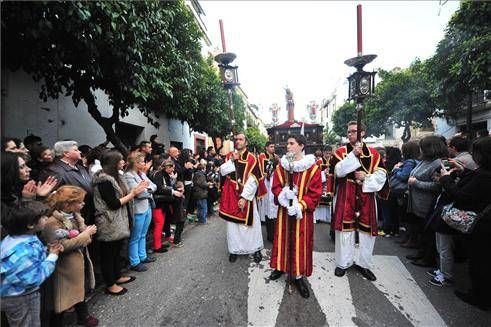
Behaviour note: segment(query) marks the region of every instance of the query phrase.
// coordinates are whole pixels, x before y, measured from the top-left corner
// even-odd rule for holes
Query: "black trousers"
[[[491,257],[490,253],[491,245],[491,216],[488,215],[487,217],[478,222],[474,231],[469,237],[469,270],[471,282],[471,292],[472,294],[480,305],[491,306],[491,282],[490,278],[491,274]]]
[[[88,310],[87,302],[83,301],[74,305],[74,308],[76,312],[78,322],[82,322],[89,315]],[[63,318],[64,314],[63,312],[58,314],[54,314],[53,318],[51,320],[51,326],[54,327],[60,327],[64,326]]]
[[[176,224],[176,228],[174,234],[174,244],[181,242],[181,237],[184,227],[185,222],[179,222],[177,223]]]
[[[272,242],[274,241],[275,227],[276,219],[269,219],[266,215],[265,224],[266,224],[267,238],[268,241]]]
[[[121,260],[120,255],[121,249],[123,245],[124,240],[120,240],[116,241],[110,241],[108,242],[100,241],[101,268],[103,279],[107,287],[113,286],[121,276]]]

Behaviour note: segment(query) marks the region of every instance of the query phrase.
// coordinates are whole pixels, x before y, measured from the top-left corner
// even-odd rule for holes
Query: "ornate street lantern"
[[[229,64],[237,57],[234,53],[221,53],[216,56],[215,59],[219,64],[220,71],[220,75],[224,88],[229,89],[233,88],[241,84],[238,81],[238,72],[237,70],[238,66],[233,66]]]
[[[374,94],[375,86],[375,78],[376,72],[366,72],[360,69],[348,77],[349,87],[349,91],[348,100],[354,100],[363,99],[370,96]],[[363,58],[364,56],[360,57]]]

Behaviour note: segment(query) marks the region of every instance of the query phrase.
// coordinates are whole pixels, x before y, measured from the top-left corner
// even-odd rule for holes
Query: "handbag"
[[[491,209],[491,205],[489,205],[479,214],[473,211],[462,210],[455,208],[453,203],[444,206],[442,210],[442,220],[446,223],[451,227],[465,234],[470,234],[473,230],[479,219],[486,215],[489,210]]]
[[[397,195],[401,195],[405,193],[408,189],[408,183],[401,180],[394,175],[392,175],[389,180],[390,192],[393,194]]]

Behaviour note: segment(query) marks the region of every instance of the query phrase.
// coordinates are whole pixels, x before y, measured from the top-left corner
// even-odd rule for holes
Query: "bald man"
[[[180,160],[179,161],[180,151],[176,146],[171,146],[168,151],[169,156],[170,156],[172,161],[173,161],[175,167],[175,171],[177,174],[177,180],[182,181],[184,181],[184,175],[183,177],[184,172],[184,168]]]

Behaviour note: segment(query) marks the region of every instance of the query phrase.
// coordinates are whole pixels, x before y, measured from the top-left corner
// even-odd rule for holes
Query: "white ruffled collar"
[[[307,155],[305,155],[302,159],[293,162],[293,171],[296,172],[302,172],[310,168],[316,161],[315,156],[311,154]],[[285,154],[281,159],[280,161],[282,166],[285,170],[289,171],[290,167],[287,159]]]

